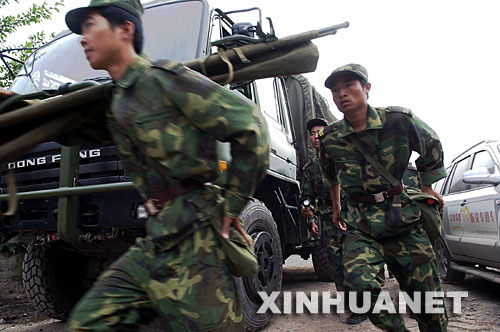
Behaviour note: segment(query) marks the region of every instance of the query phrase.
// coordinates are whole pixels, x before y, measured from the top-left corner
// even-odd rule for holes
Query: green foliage
[[[0,16],[0,52],[4,55],[18,60],[24,62],[31,53],[46,42],[48,38],[54,38],[54,32],[47,35],[42,31],[31,35],[22,43],[14,45],[4,45],[8,36],[16,32],[19,28],[42,22],[42,21],[50,19],[55,12],[59,12],[59,8],[64,6],[64,0],[59,0],[50,5],[45,0],[41,5],[34,4],[24,12],[13,15]],[[0,62],[0,87],[8,87],[12,84],[13,78],[3,61],[7,62],[14,74],[18,73],[22,66],[20,62],[5,57]],[[10,5],[15,6],[20,0],[0,0],[0,13],[3,6]],[[5,52],[9,49],[13,51]]]
[[[28,243],[20,242],[18,243],[0,243],[0,254],[3,254],[8,256],[11,255],[26,253],[27,247],[28,247]]]

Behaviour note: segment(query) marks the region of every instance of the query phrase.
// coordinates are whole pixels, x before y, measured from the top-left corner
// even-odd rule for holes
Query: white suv
[[[466,272],[500,283],[500,249],[499,226],[500,192],[500,142],[488,140],[479,143],[471,147],[454,159],[447,170],[448,176],[436,184],[434,189],[443,196],[445,203],[442,222],[442,237],[434,243],[435,250],[438,260],[441,277],[444,281],[455,282],[463,281]]]

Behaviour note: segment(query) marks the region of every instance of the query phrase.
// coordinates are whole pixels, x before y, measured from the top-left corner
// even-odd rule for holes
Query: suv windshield
[[[171,59],[181,62],[192,60],[206,54],[207,44],[206,32],[203,30],[208,28],[207,19],[208,6],[205,0],[180,0],[151,6],[146,9],[143,18],[145,41],[144,53],[154,60],[161,59]],[[60,84],[92,79],[96,80],[108,78],[108,73],[102,70],[98,71],[91,69],[85,57],[80,42],[80,36],[69,33],[40,48],[30,56],[26,63],[25,69],[20,72],[11,88],[14,92],[24,94],[46,89],[53,89],[58,88]]]

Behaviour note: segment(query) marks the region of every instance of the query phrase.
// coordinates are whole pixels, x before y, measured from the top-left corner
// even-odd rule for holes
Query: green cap
[[[306,127],[309,132],[315,127],[318,126],[327,126],[327,122],[323,119],[319,118],[314,118],[316,119],[312,119],[308,121],[307,120]]]
[[[368,82],[368,74],[366,69],[361,65],[352,63],[336,68],[325,81],[325,87],[329,88],[330,89],[331,88],[333,84],[335,79],[342,74],[349,73],[350,73],[365,81],[366,82]]]
[[[81,23],[88,15],[92,10],[98,7],[102,7],[113,6],[123,9],[131,14],[135,16],[139,19],[142,19],[142,15],[144,11],[142,6],[139,0],[91,0],[89,6],[85,7],[77,8],[70,11],[66,15],[65,19],[67,25],[71,31],[77,34],[81,34]]]

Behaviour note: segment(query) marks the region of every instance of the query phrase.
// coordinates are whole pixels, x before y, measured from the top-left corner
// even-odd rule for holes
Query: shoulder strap
[[[347,139],[352,142],[370,164],[385,178],[392,184],[390,185],[396,186],[400,185],[400,181],[395,178],[389,171],[374,158],[373,155],[368,152],[365,148],[357,135],[357,134],[347,136]]]
[[[163,69],[164,70],[177,74],[182,72],[185,71],[185,67],[180,63],[176,61],[172,60],[161,59],[156,61],[151,65],[155,68]]]

